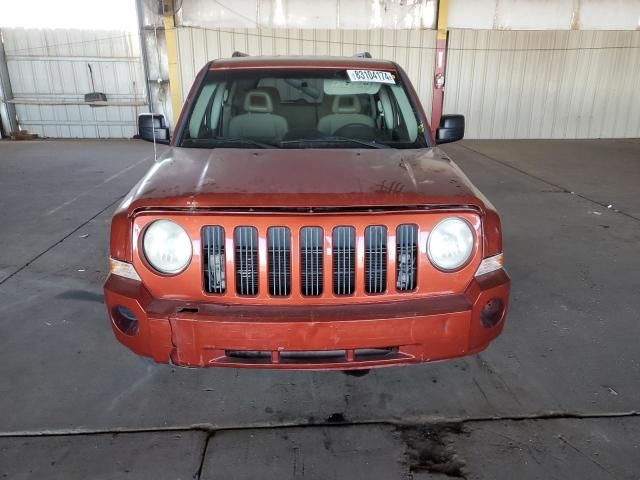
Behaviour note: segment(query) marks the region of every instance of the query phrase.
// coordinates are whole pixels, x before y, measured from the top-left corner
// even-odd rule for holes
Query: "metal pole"
[[[169,71],[169,86],[172,106],[173,124],[174,128],[177,123],[182,106],[180,95],[181,87],[180,80],[178,54],[177,39],[174,14],[174,0],[164,0],[164,13],[163,17],[164,23],[164,31]]]
[[[18,125],[15,107],[10,101],[13,100],[13,96],[9,74],[4,47],[4,41],[1,29],[0,32],[0,128],[7,134],[18,130]]]
[[[142,58],[145,88],[148,106],[150,111],[153,111],[152,104],[153,100],[149,83],[150,81],[148,61],[148,55],[147,44],[145,36],[144,21],[144,13],[143,0],[136,0],[136,9],[138,20],[139,39]]]
[[[444,95],[447,52],[448,30],[448,6],[449,0],[438,0],[438,7],[437,32],[435,58],[435,64],[433,84],[432,111],[431,124],[432,130],[438,128],[442,114],[443,108]]]

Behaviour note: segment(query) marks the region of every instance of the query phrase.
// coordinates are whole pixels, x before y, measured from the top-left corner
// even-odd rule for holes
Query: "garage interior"
[[[0,116],[3,138],[0,142],[0,467],[1,478],[296,478],[637,479],[640,471],[640,173],[640,4],[631,0],[413,0],[333,0],[315,3],[302,0],[207,0],[112,2],[113,25],[100,24],[89,2],[58,1],[62,15],[39,15],[49,23],[38,26],[25,20],[29,2],[0,6]],[[513,283],[508,317],[503,334],[484,352],[460,359],[405,367],[374,369],[362,377],[342,373],[237,369],[187,369],[155,364],[128,351],[113,339],[101,289],[108,272],[110,219],[115,207],[154,163],[154,145],[134,138],[138,113],[162,113],[171,129],[197,72],[208,60],[230,56],[237,50],[253,55],[347,55],[368,50],[373,57],[394,60],[406,69],[429,116],[458,112],[466,117],[465,140],[442,147],[501,212],[507,270]],[[85,93],[102,92],[106,98],[85,102]]]

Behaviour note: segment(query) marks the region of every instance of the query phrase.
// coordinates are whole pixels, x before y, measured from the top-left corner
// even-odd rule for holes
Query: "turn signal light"
[[[110,273],[116,275],[134,280],[141,281],[141,279],[132,264],[111,258],[109,260]]]
[[[504,267],[504,257],[502,253],[491,257],[483,259],[476,272],[474,277],[476,277],[501,269]]]

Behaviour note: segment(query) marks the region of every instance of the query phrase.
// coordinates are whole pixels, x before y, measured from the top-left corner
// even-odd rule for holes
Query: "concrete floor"
[[[482,354],[454,361],[374,371],[359,379],[339,373],[281,372],[224,369],[190,370],[152,364],[130,353],[113,339],[102,300],[101,285],[106,273],[109,216],[118,201],[151,165],[151,145],[135,141],[78,141],[0,142],[0,459],[0,478],[203,478],[397,478],[538,479],[543,478],[636,479],[640,471],[640,205],[640,140],[601,141],[466,141],[444,148],[502,212],[507,266],[513,281],[511,309],[503,335]]]

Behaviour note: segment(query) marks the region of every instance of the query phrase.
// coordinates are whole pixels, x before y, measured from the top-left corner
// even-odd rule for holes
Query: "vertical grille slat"
[[[225,293],[226,289],[226,279],[225,236],[224,229],[220,226],[205,226],[202,232],[202,249],[203,263],[204,285],[205,291],[218,294]]]
[[[387,227],[378,225],[376,226],[368,226],[365,230],[365,291],[368,293],[381,293],[387,290]]]
[[[234,237],[236,266],[235,264],[236,282],[236,290],[239,295],[257,295],[258,291],[258,246],[257,231],[255,227],[245,226],[240,226],[235,229]]]
[[[289,227],[269,227],[267,237],[268,246],[269,290],[270,294],[274,296],[288,296],[290,293],[291,277],[291,237]]]
[[[417,241],[418,235],[417,226],[412,224],[404,224],[398,226],[396,234],[396,288],[400,291],[410,291],[416,289],[417,279]]]
[[[303,227],[300,232],[301,290],[303,296],[320,296],[323,292],[323,230],[319,227]]]
[[[353,294],[355,285],[355,231],[354,227],[346,226],[339,226],[334,229],[333,234],[333,290],[336,295],[349,295]]]

